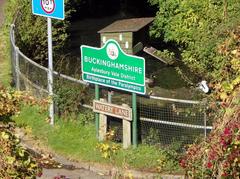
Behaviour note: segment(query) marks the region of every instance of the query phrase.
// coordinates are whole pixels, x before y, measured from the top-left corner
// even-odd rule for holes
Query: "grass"
[[[5,86],[9,86],[11,77],[10,71],[10,63],[9,50],[8,37],[6,32],[7,30],[5,26],[1,26],[3,27],[0,27],[0,73],[0,83],[4,85]]]
[[[37,137],[41,142],[52,150],[59,154],[72,159],[81,161],[102,163],[117,166],[123,168],[132,168],[150,171],[156,171],[157,167],[162,167],[163,171],[172,173],[177,172],[177,173],[181,172],[178,166],[178,162],[172,158],[170,160],[166,151],[158,149],[153,146],[141,145],[137,148],[132,148],[125,150],[121,148],[117,151],[118,152],[110,157],[112,158],[103,158],[101,153],[96,147],[99,143],[96,138],[95,129],[94,125],[90,124],[84,125],[80,123],[80,120],[67,122],[57,118],[55,125],[53,127],[49,125],[46,121],[47,115],[44,113],[39,113],[39,109],[36,107],[24,106],[21,111],[20,115],[14,117],[14,119],[19,126],[28,126],[31,130],[32,135]]]
[[[3,23],[1,27],[0,25],[0,84],[1,84],[8,87],[10,86],[11,78],[11,70],[10,51],[10,42],[9,38],[10,26],[13,21],[13,19],[15,16],[16,9],[18,8],[17,1],[18,0],[14,0],[8,1],[6,0],[6,1],[1,8],[2,9],[4,10],[4,19],[3,17],[4,22]]]

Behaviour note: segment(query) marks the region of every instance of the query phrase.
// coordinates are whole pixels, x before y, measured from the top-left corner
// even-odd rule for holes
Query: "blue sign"
[[[32,10],[33,14],[56,19],[61,19],[62,21],[65,17],[64,10],[64,0],[32,0]]]

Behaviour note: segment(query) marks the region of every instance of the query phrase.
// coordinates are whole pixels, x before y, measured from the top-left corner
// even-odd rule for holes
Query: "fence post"
[[[204,135],[206,141],[207,135],[207,118],[206,109],[205,107],[204,116]]]
[[[11,24],[10,36],[11,52],[11,61],[12,75],[14,83],[15,86],[16,84],[16,55],[15,40],[15,36],[14,29],[15,25],[13,24]]]
[[[20,75],[19,60],[19,48],[17,47],[14,48],[15,52],[15,67],[16,81],[16,89],[19,90],[20,90]]]

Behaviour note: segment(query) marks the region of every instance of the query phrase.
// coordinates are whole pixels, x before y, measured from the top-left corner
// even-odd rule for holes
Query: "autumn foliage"
[[[234,179],[240,177],[240,111],[239,107],[235,107],[236,111],[234,113],[233,117],[228,117],[227,122],[223,126],[224,122],[218,123],[216,127],[212,133],[211,133],[206,142],[202,142],[201,144],[195,144],[191,145],[187,151],[186,155],[180,160],[180,164],[186,171],[187,175],[193,178],[225,178]]]
[[[9,117],[12,115],[13,115],[19,111],[19,107],[20,103],[21,93],[16,91],[10,90],[5,89],[5,88],[0,86],[0,118],[4,118]]]

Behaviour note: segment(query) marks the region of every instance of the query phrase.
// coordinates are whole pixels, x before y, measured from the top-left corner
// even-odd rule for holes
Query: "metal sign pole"
[[[48,85],[49,95],[51,99],[49,109],[50,124],[53,125],[54,125],[54,110],[53,93],[53,64],[52,47],[52,25],[51,18],[49,17],[47,18],[48,30]]]
[[[132,113],[133,111],[132,116],[133,120],[132,125],[132,140],[134,141],[132,141],[134,149],[136,146],[137,148],[138,142],[138,130],[137,115],[137,97],[136,93],[132,93]]]
[[[95,113],[95,119],[96,133],[97,139],[99,139],[99,113]],[[98,100],[100,99],[99,89],[99,85],[96,84],[95,87],[95,99]]]

